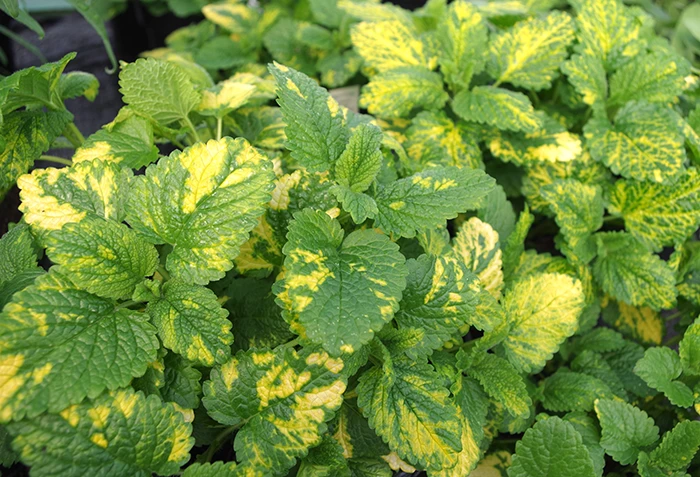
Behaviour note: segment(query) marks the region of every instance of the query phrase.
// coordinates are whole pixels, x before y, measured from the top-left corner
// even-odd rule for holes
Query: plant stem
[[[79,148],[84,143],[85,139],[82,134],[76,126],[74,122],[71,122],[66,128],[63,132],[63,134],[71,143],[75,148]]]
[[[218,117],[217,120],[217,127],[216,136],[217,140],[220,140],[222,137],[223,121],[222,117]]]
[[[131,306],[140,303],[133,300],[128,300],[124,302],[118,305],[117,304],[117,309],[121,309],[130,307]]]
[[[191,121],[189,117],[185,117],[186,124],[190,129],[193,135],[195,142],[200,142],[201,140],[196,129],[194,125]]]
[[[70,166],[73,164],[71,160],[51,155],[40,155],[40,160],[51,162],[68,166]]]
[[[166,270],[164,266],[159,264],[156,269],[158,273],[162,276],[163,280],[168,280],[170,279],[170,275],[168,271]]]
[[[211,445],[207,449],[205,453],[201,456],[202,462],[210,462],[214,455],[225,441],[231,433],[233,433],[239,426],[230,426],[221,431],[215,438]]]

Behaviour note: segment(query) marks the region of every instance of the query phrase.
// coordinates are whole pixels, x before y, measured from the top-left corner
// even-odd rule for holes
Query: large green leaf
[[[16,294],[0,316],[0,340],[3,344],[0,354],[0,367],[3,371],[0,381],[0,422],[36,416],[44,411],[59,412],[69,405],[79,403],[86,397],[94,398],[104,391],[128,385],[131,379],[146,372],[146,365],[155,360],[158,344],[154,328],[143,313],[123,308],[117,309],[114,302],[79,289],[68,279],[53,271],[38,278],[33,285]]]
[[[288,241],[284,248],[286,272],[283,279],[275,284],[275,292],[286,319],[297,333],[302,334],[334,354],[356,350],[369,341],[393,316],[398,309],[402,291],[405,287],[407,271],[404,265],[404,257],[398,252],[398,247],[385,236],[371,230],[358,230],[345,237],[339,223],[320,211],[305,210],[296,214],[289,227]]]
[[[59,414],[45,414],[34,419],[26,419],[9,425],[12,433],[17,435],[14,444],[20,451],[23,461],[31,466],[33,474],[40,476],[60,475],[68,477],[82,477],[87,475],[148,477],[155,473],[162,475],[170,475],[177,472],[190,458],[189,451],[195,440],[190,436],[192,427],[173,404],[163,402],[155,396],[145,397],[142,393],[125,389],[102,394],[98,398],[68,407]]]
[[[571,371],[565,368],[560,368],[557,372],[547,378],[541,383],[542,401],[542,406],[549,411],[558,412],[583,411],[589,412],[593,410],[596,399],[611,399],[613,394],[608,385],[600,379],[586,374]]]
[[[238,353],[229,361],[213,369],[209,381],[205,382],[203,403],[212,417],[223,424],[230,426],[242,426],[235,438],[234,443],[237,459],[243,464],[255,468],[259,474],[274,475],[282,473],[294,465],[296,458],[305,456],[309,448],[318,445],[326,428],[326,423],[343,402],[342,396],[346,385],[340,374],[344,366],[343,361],[329,357],[325,352],[307,348],[298,353],[291,347],[281,346],[272,351],[261,349]]]
[[[0,106],[3,116],[19,108],[24,107],[35,110],[44,107],[54,111],[65,110],[60,94],[59,82],[62,74],[69,61],[75,58],[76,53],[69,53],[60,60],[55,62],[47,63],[38,67],[31,67],[20,70],[0,81],[0,96],[3,100]]]
[[[684,383],[678,380],[682,372],[681,360],[676,352],[666,347],[654,347],[646,350],[643,358],[637,362],[634,368],[634,373],[641,377],[650,387],[664,393],[664,394],[674,405],[687,408],[692,406],[694,402],[694,396],[692,390]]]
[[[494,354],[488,353],[482,353],[476,355],[471,361],[470,366],[463,370],[467,375],[477,380],[492,400],[502,405],[512,417],[527,419],[530,414],[531,400],[524,381],[522,377],[510,362]]]
[[[658,429],[651,418],[643,411],[634,406],[620,401],[605,399],[600,399],[595,404],[595,408],[602,430],[602,438],[600,444],[614,460],[624,465],[634,463],[637,459],[640,450],[652,445],[658,438]]]
[[[531,133],[536,131],[542,127],[542,121],[535,113],[534,109],[527,96],[517,92],[491,86],[477,86],[470,90],[463,90],[454,97],[452,104],[452,108],[457,115],[466,120],[491,125],[499,129]]]
[[[167,243],[174,247],[167,258],[166,267],[174,276],[202,285],[221,278],[232,268],[234,259],[264,210],[264,206],[269,200],[273,177],[271,162],[244,140],[225,137],[221,140],[198,143],[181,151],[176,151],[147,168],[146,175],[135,177],[128,205],[127,220],[132,227],[153,244]]]

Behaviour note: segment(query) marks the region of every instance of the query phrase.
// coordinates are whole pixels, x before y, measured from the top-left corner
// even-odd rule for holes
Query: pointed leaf
[[[470,91],[464,90],[456,95],[452,103],[452,108],[457,115],[466,120],[491,125],[499,129],[514,131],[535,132],[543,126],[541,120],[536,114],[529,99],[524,94],[490,86],[476,86]]]
[[[643,411],[629,404],[620,401],[601,399],[595,403],[595,408],[602,430],[602,438],[600,444],[614,460],[624,465],[634,463],[640,450],[652,445],[658,438],[658,427],[654,426],[654,421]]]

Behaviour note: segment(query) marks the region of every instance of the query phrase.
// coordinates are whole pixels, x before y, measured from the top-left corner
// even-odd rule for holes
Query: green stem
[[[604,217],[603,222],[605,223],[609,223],[617,221],[620,221],[622,218],[618,216],[606,216],[608,217]]]
[[[195,142],[200,142],[201,140],[196,129],[194,125],[191,121],[189,117],[185,117],[186,125],[187,125],[191,131]]]
[[[62,158],[57,156],[49,155],[40,155],[40,160],[51,162],[68,166],[72,166],[73,162],[69,159]]]
[[[0,33],[6,36],[23,47],[31,53],[37,57],[42,64],[48,62],[47,58],[43,54],[39,49],[28,41],[23,38],[4,26],[0,25]]]
[[[231,434],[241,426],[230,426],[221,431],[215,438],[212,443],[201,457],[201,462],[211,462],[214,455],[220,448],[226,440],[230,434]]]
[[[222,117],[218,117],[217,120],[217,127],[216,136],[217,140],[220,140],[222,138],[223,124],[223,119]]]
[[[159,264],[156,269],[158,273],[162,276],[163,280],[168,280],[170,279],[170,275],[168,271],[166,270],[164,266]]]
[[[679,343],[683,338],[684,334],[679,333],[666,341],[666,342],[663,343],[664,346],[669,347]]]
[[[183,150],[187,147],[184,144],[175,138],[170,138],[171,142],[177,147],[182,150]]]
[[[139,303],[139,302],[132,300],[128,300],[124,302],[118,305],[117,304],[117,309],[120,309],[127,308],[134,305]]]
[[[85,139],[82,134],[76,126],[72,121],[66,128],[63,132],[63,134],[71,143],[76,149],[80,147],[84,143]]]

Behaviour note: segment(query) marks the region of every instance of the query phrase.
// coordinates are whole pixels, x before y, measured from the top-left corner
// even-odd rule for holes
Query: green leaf
[[[524,380],[510,362],[494,354],[482,353],[476,356],[470,366],[463,371],[469,376],[477,380],[491,399],[503,406],[512,417],[525,419],[529,417],[532,404]]]
[[[310,0],[309,3],[311,12],[315,20],[322,25],[331,28],[338,28],[345,16],[345,14],[338,6],[338,0]]]
[[[274,175],[270,161],[244,140],[225,137],[221,140],[198,143],[181,151],[175,151],[171,155],[148,167],[145,175],[134,178],[128,205],[127,220],[132,227],[153,244],[167,243],[173,246],[173,251],[167,256],[166,269],[176,277],[202,285],[221,278],[232,268],[234,259],[261,215],[270,197]]]
[[[259,107],[243,108],[236,111],[224,119],[224,123],[230,128],[233,135],[237,137],[243,137],[249,141],[254,146],[265,149],[283,149],[286,141],[285,128],[286,126],[283,119],[283,115],[280,108],[274,107],[263,106]]]
[[[559,180],[543,188],[541,192],[542,197],[549,205],[555,214],[556,222],[567,241],[572,247],[576,247],[581,241],[586,239],[603,225],[604,204],[600,187],[585,184],[573,179]]]
[[[594,418],[583,412],[573,412],[565,415],[563,419],[571,424],[581,436],[583,440],[583,444],[587,447],[592,460],[596,475],[601,477],[605,464],[605,454],[603,448],[599,445],[600,437],[600,429]]]
[[[302,461],[297,473],[297,477],[330,477],[334,476],[343,477],[350,477],[351,473],[348,467],[348,463],[343,454],[343,449],[337,441],[326,434],[321,443],[310,450],[308,455]]]
[[[407,140],[404,144],[407,153],[412,160],[409,166],[412,172],[419,172],[428,168],[443,166],[453,166],[473,169],[482,168],[482,154],[478,144],[479,136],[475,128],[461,121],[455,122],[443,112],[433,112],[425,111],[420,113],[412,120],[410,128],[406,132]]]
[[[556,11],[543,18],[535,18],[517,23],[514,27],[495,37],[490,44],[487,71],[492,77],[497,79],[496,85],[507,82],[515,86],[539,91],[550,87],[553,79],[557,76],[560,64],[567,58],[567,47],[574,39],[574,26],[571,17],[566,13]]]
[[[606,322],[626,336],[630,337],[638,342],[646,344],[658,345],[662,342],[665,331],[665,322],[659,312],[648,307],[635,307],[622,302],[617,302],[610,300],[603,310],[603,318]]]
[[[471,91],[463,90],[454,97],[452,104],[452,108],[457,115],[465,120],[493,126],[499,129],[532,133],[542,128],[542,120],[536,115],[528,97],[523,94],[491,86],[476,86]]]
[[[219,462],[207,463],[194,463],[190,465],[184,470],[183,477],[235,477],[238,473],[236,461],[227,462],[217,461]]]
[[[664,246],[680,244],[696,231],[700,222],[700,174],[693,168],[683,173],[675,184],[668,186],[654,183],[620,180],[616,182],[610,193],[608,210],[613,215],[622,217],[625,222],[625,228],[636,238],[645,245],[655,251],[660,251]]]
[[[361,224],[368,218],[374,219],[378,212],[377,204],[373,198],[361,192],[356,192],[346,186],[339,185],[335,185],[330,189],[342,206],[343,210],[349,212],[353,221],[357,224]]]
[[[0,239],[0,288],[23,272],[37,268],[38,259],[33,238],[26,223],[19,223],[12,228],[4,235]]]
[[[228,114],[244,105],[253,96],[256,91],[256,85],[239,82],[232,79],[222,81],[214,86],[202,91],[202,98],[200,103],[197,108],[197,113],[207,116],[213,116],[217,118],[222,118]]]
[[[116,310],[114,302],[78,289],[72,282],[55,271],[37,278],[33,285],[15,294],[0,316],[0,339],[3,343],[0,358],[4,372],[0,378],[0,422],[36,416],[44,411],[57,412],[88,397],[94,398],[106,389],[115,389],[127,385],[133,377],[145,374],[147,364],[155,360],[158,342],[153,328],[144,314],[123,308]]]
[[[556,273],[532,275],[516,283],[506,292],[503,303],[510,328],[510,332],[502,344],[506,357],[519,371],[538,372],[558,349],[561,343],[576,332],[578,325],[578,319],[584,307],[584,298],[581,283],[572,277]]]
[[[125,204],[129,193],[129,183],[133,175],[132,171],[120,167],[116,164],[95,160],[75,164],[69,168],[56,169],[52,168],[35,170],[30,174],[22,176],[18,181],[21,203],[19,208],[24,214],[24,219],[31,227],[33,233],[41,240],[51,231],[60,230],[66,223],[79,222],[85,218],[101,218],[121,222],[124,217]]]
[[[286,124],[287,147],[291,152],[292,157],[311,172],[330,170],[346,147],[349,133],[345,125],[345,118],[337,102],[311,78],[291,68],[276,63],[269,68],[277,83],[278,102],[281,108]]]
[[[461,419],[454,404],[450,401],[448,390],[441,385],[438,375],[430,365],[416,362],[407,358],[395,358],[390,368],[373,367],[360,377],[358,388],[358,404],[369,421],[370,425],[401,458],[431,471],[452,468],[457,464],[458,454],[462,449],[461,439],[462,435]]]
[[[465,0],[459,0],[450,4],[446,15],[442,20],[438,28],[438,34],[441,44],[439,58],[440,68],[443,75],[453,91],[457,91],[468,88],[473,77],[484,70],[486,58],[483,52],[487,51],[488,30],[483,18],[475,6]]]
[[[399,118],[408,116],[412,110],[417,109],[437,110],[442,108],[450,97],[444,90],[441,76],[437,73],[415,66],[406,66],[393,69],[372,77],[369,83],[363,86],[359,104],[361,108],[366,108],[371,114],[381,118]]]
[[[562,477],[575,475],[579,477],[596,477],[591,457],[585,445],[581,436],[572,424],[557,417],[549,417],[536,423],[532,428],[527,430],[521,440],[516,443],[512,464],[508,471],[508,477]]]
[[[452,248],[448,255],[458,260],[469,270],[477,275],[481,286],[495,298],[500,299],[503,286],[502,255],[498,233],[488,224],[473,216],[461,225],[452,242]]]
[[[178,355],[173,353],[168,353],[163,360],[163,364],[165,368],[163,374],[163,385],[160,389],[160,394],[163,400],[167,402],[173,402],[185,409],[194,409],[198,407],[200,402],[200,396],[202,391],[200,381],[203,374],[193,367],[192,363]]]
[[[67,224],[49,235],[47,241],[47,256],[56,264],[60,265],[63,273],[69,276],[72,282],[80,288],[102,297],[117,299],[129,298],[133,293],[135,286],[154,273],[158,262],[158,255],[155,248],[126,226],[115,222],[96,218],[86,218],[81,221]]]
[[[189,122],[188,114],[200,104],[201,96],[195,89],[194,85],[184,72],[172,63],[152,58],[146,58],[124,65],[119,75],[120,92],[123,96],[123,101],[136,111],[164,125],[169,125],[177,121]]]
[[[607,166],[615,173],[627,178],[666,184],[675,183],[683,170],[686,157],[683,138],[672,115],[665,106],[643,102],[629,102],[618,111],[613,126],[604,118],[593,118],[583,130],[592,156]]]
[[[616,461],[624,465],[631,464],[635,462],[640,451],[650,446],[658,440],[658,427],[654,425],[654,421],[643,411],[634,406],[617,400],[602,399],[595,402],[595,408],[602,430],[602,437],[600,443],[607,453]]]
[[[126,389],[101,394],[98,398],[68,407],[59,414],[45,414],[34,419],[28,419],[13,423],[9,427],[11,432],[16,435],[14,445],[21,453],[22,460],[28,464],[37,475],[60,475],[68,477],[79,477],[87,475],[127,475],[137,477],[147,477],[155,473],[167,476],[178,471],[190,458],[189,450],[195,442],[191,435],[191,426],[172,404],[164,403],[155,396],[146,397],[141,393]],[[71,459],[65,459],[66,451],[71,453]]]
[[[230,331],[232,324],[227,318],[228,312],[218,303],[216,294],[207,288],[177,280],[170,280],[164,284],[161,298],[149,303],[146,310],[157,329],[164,346],[182,355],[191,361],[207,366],[212,366],[216,362],[221,363],[230,356],[230,346],[234,340]]]
[[[61,98],[66,99],[76,98],[82,96],[92,102],[95,100],[99,90],[99,80],[93,74],[79,71],[72,71],[61,76],[58,84]]]
[[[86,20],[101,39],[109,59],[112,65],[112,73],[117,67],[117,60],[112,48],[108,32],[105,23],[121,11],[111,2],[103,2],[99,0],[67,0],[67,2],[75,8]]]
[[[622,105],[629,101],[641,100],[653,103],[670,103],[675,102],[677,97],[683,92],[685,85],[685,77],[690,74],[690,65],[684,58],[674,55],[667,51],[659,51],[642,55],[638,55],[619,69],[610,79],[610,92],[609,105]]]
[[[638,241],[632,236],[623,232],[604,232],[594,235],[598,248],[598,256],[593,265],[592,272],[595,279],[604,292],[621,301],[634,306],[645,306],[656,310],[673,308],[676,301],[675,278],[671,268],[657,256],[652,254]]]
[[[4,147],[0,152],[0,198],[3,198],[21,175],[27,173],[39,156],[50,148],[52,143],[72,120],[73,116],[67,111],[15,111],[6,116],[0,128],[0,143],[4,143]]]
[[[364,67],[368,69],[371,75],[388,71],[402,67],[421,67],[429,70],[435,68],[437,61],[427,44],[420,37],[415,29],[408,23],[396,20],[363,22],[353,26],[351,31],[352,43],[355,50],[364,60]]]
[[[586,374],[571,371],[565,368],[561,368],[556,372],[541,382],[542,406],[549,411],[558,412],[581,411],[593,411],[595,399],[609,399],[614,397],[610,387],[603,381],[593,376]]]
[[[148,120],[129,112],[123,120],[117,119],[88,137],[82,145],[76,151],[72,159],[74,163],[98,159],[105,161],[118,163],[128,168],[138,169],[157,160],[159,156],[159,149],[154,143],[153,125]],[[127,108],[121,111],[129,111]]]
[[[371,340],[375,332],[379,331],[393,316],[398,309],[402,291],[406,285],[406,270],[403,256],[399,252],[398,247],[385,236],[371,230],[358,230],[346,236],[338,223],[321,211],[305,210],[294,215],[294,220],[289,224],[288,241],[283,250],[286,257],[284,278],[275,284],[275,292],[286,319],[298,333],[321,345],[334,355],[344,352],[350,353]]]
[[[584,103],[598,110],[602,109],[605,105],[608,93],[608,85],[605,68],[602,59],[598,57],[585,54],[573,54],[569,60],[562,64],[561,68],[563,73],[567,76],[569,81],[581,96]]]
[[[627,392],[614,370],[601,354],[590,350],[586,350],[579,353],[571,363],[571,367],[572,371],[590,376],[598,379],[606,385],[614,395],[623,398],[627,398]],[[604,334],[597,334],[596,331],[601,330],[606,330],[614,333],[622,339],[620,335],[613,331],[607,328],[596,328],[589,335],[593,340],[597,336],[604,340],[605,338]],[[613,346],[610,342],[606,345],[603,341],[601,348]]]
[[[469,318],[474,313],[477,302],[478,287],[475,276],[466,269],[464,265],[452,258],[422,255],[415,259],[409,259],[406,263],[408,270],[407,285],[400,303],[400,308],[395,317],[399,329],[407,328],[416,330],[421,336],[420,342],[405,352],[412,358],[431,354],[433,350],[438,349],[464,326],[470,324]]]
[[[505,280],[509,280],[518,265],[525,250],[524,244],[525,240],[534,221],[534,217],[529,211],[526,205],[525,209],[521,212],[517,222],[516,221],[515,229],[502,246],[503,252],[503,270]]]
[[[677,353],[669,348],[665,347],[654,347],[646,350],[643,358],[637,362],[634,368],[634,373],[641,377],[650,387],[664,393],[671,403],[677,406],[686,408],[692,406],[694,402],[694,398],[692,390],[685,383],[675,380],[681,376],[682,370],[681,361]]]
[[[347,146],[335,164],[335,179],[337,183],[356,193],[364,192],[372,183],[380,170],[382,162],[382,154],[380,148],[383,136],[382,132],[378,127],[368,124],[364,124],[357,127],[350,138]]]
[[[477,215],[479,219],[488,224],[495,230],[501,243],[505,242],[515,229],[516,217],[513,206],[508,199],[503,187],[497,184],[491,192],[485,197],[484,202],[477,211]]]
[[[343,454],[345,458],[354,460],[361,459],[370,459],[389,454],[390,450],[380,437],[378,437],[370,427],[368,422],[357,407],[355,400],[345,399],[334,420],[329,427],[329,432],[339,444],[343,450]]]
[[[661,444],[649,454],[647,466],[651,468],[658,469],[664,475],[671,475],[675,472],[679,472],[683,473],[687,470],[691,463],[700,446],[700,422],[688,420],[677,424],[672,430],[664,434]]]
[[[679,353],[683,370],[686,375],[696,376],[700,375],[700,318],[698,318],[687,328],[679,345]],[[0,241],[0,246],[2,242]]]
[[[414,237],[416,233],[444,226],[445,220],[455,218],[458,214],[476,206],[480,199],[493,189],[494,180],[480,170],[446,167],[429,169],[379,188],[375,198],[378,208],[376,226],[388,233],[406,237]]]
[[[209,414],[218,421],[228,426],[242,426],[236,435],[234,443],[237,459],[243,464],[257,468],[266,475],[274,475],[282,473],[294,465],[296,458],[305,456],[308,449],[320,443],[328,421],[343,402],[342,396],[346,386],[339,374],[345,366],[341,360],[331,358],[324,352],[306,348],[299,352],[290,347],[283,346],[271,351],[261,349],[237,353],[235,357],[212,370],[210,380],[204,383],[204,395],[203,402]]]
[[[29,67],[16,72],[0,81],[0,96],[3,100],[0,109],[4,116],[15,110],[22,107],[35,110],[46,106],[49,110],[56,111],[65,110],[60,94],[59,82],[62,74],[68,63],[75,58],[76,53],[69,53],[59,61],[48,63],[38,67]]]

